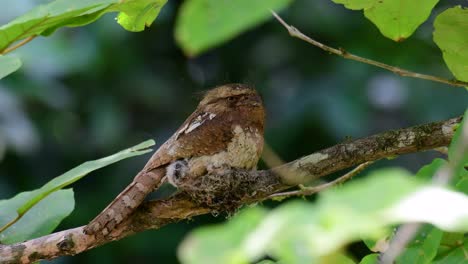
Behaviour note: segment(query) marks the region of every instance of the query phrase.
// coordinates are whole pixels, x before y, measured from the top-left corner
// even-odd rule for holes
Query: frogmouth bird
[[[181,188],[188,182],[208,174],[216,174],[231,169],[254,169],[260,157],[263,147],[264,141],[263,137],[265,113],[261,98],[253,88],[243,84],[226,84],[210,90],[206,93],[195,110],[172,136],[154,153],[145,166],[136,176],[132,182],[93,220],[84,229],[85,234],[98,234],[107,235],[139,206],[148,194],[158,187],[166,180],[176,187]]]

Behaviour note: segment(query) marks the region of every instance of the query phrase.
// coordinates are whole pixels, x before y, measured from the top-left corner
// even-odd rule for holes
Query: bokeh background
[[[468,95],[464,89],[416,79],[404,78],[382,70],[329,54],[304,42],[290,37],[282,26],[273,19],[198,57],[188,59],[174,41],[174,28],[181,1],[170,0],[152,26],[140,34],[124,31],[114,20],[115,14],[109,14],[92,24],[82,28],[62,29],[49,38],[38,38],[17,51],[25,63],[21,70],[0,81],[0,199],[9,198],[19,192],[34,189],[80,163],[107,155],[153,137],[159,145],[171,135],[196,106],[201,91],[226,82],[244,82],[254,85],[263,96],[268,111],[266,134],[267,142],[283,160],[288,161],[349,139],[367,136],[374,133],[462,115],[468,104]],[[395,43],[381,35],[376,27],[359,12],[348,10],[327,0],[296,0],[288,9],[281,12],[282,17],[310,36],[334,47],[341,47],[352,53],[418,72],[451,78],[439,50],[432,40],[432,23],[435,15],[449,7],[458,4],[468,6],[467,1],[443,1],[437,5],[430,19],[419,28],[411,38],[402,43]],[[195,227],[225,220],[224,217],[203,216],[193,220],[142,233],[86,252],[77,256],[60,258],[54,263],[177,263],[176,252],[177,246],[186,234]],[[149,158],[150,154],[118,163],[93,173],[74,185],[76,203],[75,210],[58,228],[63,229],[84,225],[106,206],[128,183]],[[390,161],[382,161],[374,166],[402,166],[413,172],[439,154],[428,152],[403,156]],[[24,0],[2,1],[0,23],[4,23],[44,1]],[[360,255],[361,248],[353,247],[354,254]]]

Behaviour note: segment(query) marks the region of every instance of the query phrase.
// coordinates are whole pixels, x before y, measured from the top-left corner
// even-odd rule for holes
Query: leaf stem
[[[3,55],[13,51],[18,48],[26,44],[35,38],[38,35],[32,35],[13,45],[6,47],[4,50],[0,51],[0,55]]]
[[[385,69],[401,76],[423,79],[446,84],[454,86],[463,87],[468,87],[468,82],[465,82],[457,80],[451,80],[436,76],[423,74],[410,71],[400,68],[369,59],[358,56],[348,52],[341,48],[337,49],[326,45],[319,42],[311,38],[304,34],[296,28],[286,23],[278,14],[273,11],[271,11],[274,17],[288,30],[289,34],[293,37],[298,38],[306,42],[322,49],[333,54],[340,56],[344,58],[353,60]]]
[[[0,233],[2,233],[4,231],[19,220],[22,216],[22,214],[17,214],[17,216],[12,220],[0,228]]]

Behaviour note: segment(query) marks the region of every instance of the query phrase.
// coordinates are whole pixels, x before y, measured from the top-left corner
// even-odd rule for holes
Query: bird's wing
[[[151,157],[143,170],[148,171],[158,168],[176,160],[185,158],[196,157],[215,154],[226,149],[233,136],[232,127],[232,118],[225,114],[216,114],[208,112],[196,111],[186,119],[186,120],[181,126]]]

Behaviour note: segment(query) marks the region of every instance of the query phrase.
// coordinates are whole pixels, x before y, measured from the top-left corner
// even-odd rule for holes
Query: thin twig
[[[292,191],[277,193],[271,195],[267,197],[267,199],[278,198],[285,198],[293,196],[306,196],[314,194],[322,191],[333,186],[344,182],[350,179],[361,172],[373,163],[373,161],[369,161],[359,165],[355,168],[349,172],[330,182],[322,184],[317,186],[307,187],[302,187],[301,189]]]
[[[26,38],[19,42],[11,46],[6,47],[5,49],[0,52],[1,55],[3,55],[13,51],[18,48],[26,44],[35,38],[38,35],[33,35]]]
[[[331,53],[335,54],[344,58],[353,60],[385,69],[401,76],[423,79],[441,83],[448,84],[454,86],[464,87],[468,87],[468,82],[465,82],[457,80],[451,80],[440,77],[413,72],[393,66],[376,61],[361,57],[348,52],[342,48],[338,49],[333,48],[323,44],[311,38],[304,34],[296,28],[288,24],[276,13],[272,11],[273,16],[286,28],[291,36],[298,38],[324,50]]]

